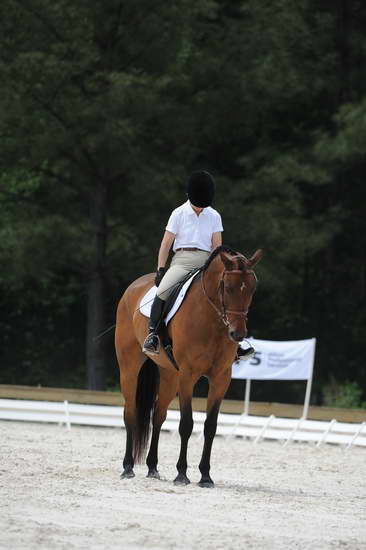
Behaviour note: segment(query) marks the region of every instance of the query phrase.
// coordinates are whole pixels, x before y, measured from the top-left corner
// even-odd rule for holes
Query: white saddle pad
[[[197,273],[194,273],[185,283],[181,289],[178,295],[174,304],[170,310],[168,314],[164,320],[166,325],[167,325],[179,308],[183,300],[185,295],[193,280]],[[157,287],[153,285],[141,299],[139,308],[141,313],[146,317],[150,317],[151,307],[154,299],[156,295]]]

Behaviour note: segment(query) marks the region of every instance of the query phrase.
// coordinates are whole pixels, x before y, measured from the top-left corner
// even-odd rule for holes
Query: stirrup
[[[143,353],[158,355],[160,351],[160,339],[158,335],[154,332],[150,332],[147,336],[143,344],[143,348],[142,349]]]
[[[238,351],[237,349],[236,361],[242,360],[246,361],[253,357],[255,353],[255,349],[252,347],[250,347],[246,349],[244,349],[239,346]]]

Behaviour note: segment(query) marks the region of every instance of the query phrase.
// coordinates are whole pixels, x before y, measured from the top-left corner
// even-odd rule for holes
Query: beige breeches
[[[176,287],[176,283],[180,281],[193,269],[202,267],[211,253],[198,250],[196,251],[179,251],[174,254],[170,267],[164,276],[157,290],[157,296],[165,302]]]

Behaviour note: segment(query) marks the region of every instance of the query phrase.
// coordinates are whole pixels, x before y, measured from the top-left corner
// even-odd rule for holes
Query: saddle
[[[190,285],[195,277],[199,273],[200,269],[196,269],[189,272],[184,278],[184,279],[176,284],[174,289],[166,302],[162,316],[165,321],[165,324],[168,324],[180,306]],[[141,314],[147,317],[150,317],[151,306],[156,294],[156,287],[152,286],[140,300],[139,309]]]
[[[201,268],[196,268],[188,273],[177,285],[177,286],[166,301],[163,312],[163,318],[167,319],[169,313],[172,309],[178,298],[185,284],[191,279],[191,283],[193,281],[201,270]],[[167,324],[162,322],[158,330],[158,333],[161,339],[161,344],[164,348],[167,355],[175,368],[179,371],[179,367],[175,360],[172,347],[172,341],[168,333]],[[184,294],[182,300],[183,301],[187,291],[189,287],[184,291]]]
[[[192,278],[192,282],[197,275],[201,268],[196,268],[188,273],[179,283],[177,283],[176,287],[172,292],[167,300],[166,300],[163,312],[163,317],[166,319],[169,313],[172,309],[178,298],[183,287],[187,281]],[[186,293],[185,289],[183,299],[184,299]]]

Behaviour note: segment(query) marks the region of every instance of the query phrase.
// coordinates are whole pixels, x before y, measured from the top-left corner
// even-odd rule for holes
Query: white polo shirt
[[[175,238],[173,249],[175,251],[179,248],[197,248],[211,253],[212,247],[212,237],[213,233],[223,231],[221,216],[217,211],[210,207],[204,208],[198,216],[192,208],[189,200],[174,210],[169,218],[166,230],[174,234]]]

